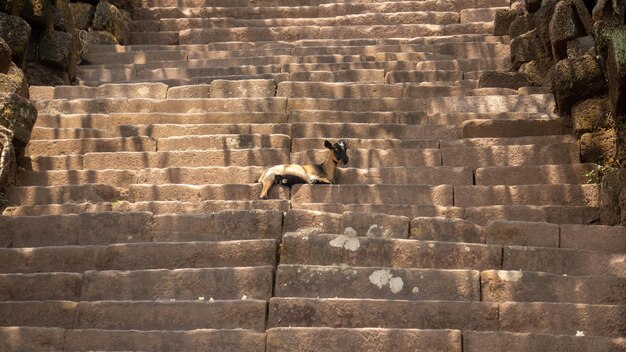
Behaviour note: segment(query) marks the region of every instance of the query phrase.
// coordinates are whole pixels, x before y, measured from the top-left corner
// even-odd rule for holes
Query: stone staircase
[[[132,46],[90,46],[80,70],[81,86],[30,87],[40,115],[23,164],[22,184],[7,191],[9,205],[0,221],[0,351],[626,351],[626,228],[590,225],[598,221],[598,187],[584,176],[596,165],[580,164],[578,143],[554,113],[554,97],[541,88],[478,88],[481,71],[509,69],[508,37],[492,37],[494,10],[510,4],[501,0],[410,1],[250,0],[146,0],[136,12]],[[274,164],[320,162],[324,158],[323,139],[348,141],[350,162],[339,170],[336,185],[274,186],[267,201],[257,200],[261,187],[255,181],[265,168]]]

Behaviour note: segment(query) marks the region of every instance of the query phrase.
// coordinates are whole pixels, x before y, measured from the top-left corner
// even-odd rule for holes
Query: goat
[[[304,183],[313,184],[334,184],[335,173],[339,160],[346,164],[350,161],[347,152],[348,147],[345,141],[340,141],[332,145],[328,140],[324,140],[324,146],[329,150],[326,160],[320,164],[308,164],[304,165],[294,164],[286,164],[273,166],[264,171],[257,181],[262,184],[262,190],[259,197],[261,199],[267,199],[267,194],[274,183],[290,186],[294,184]]]

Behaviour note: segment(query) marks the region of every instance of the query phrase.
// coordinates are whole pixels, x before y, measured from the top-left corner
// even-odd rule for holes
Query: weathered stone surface
[[[95,10],[95,6],[87,3],[78,2],[76,3],[71,3],[70,7],[76,30],[88,30],[91,26],[94,16]]]
[[[15,183],[17,176],[17,164],[16,157],[12,141],[13,139],[13,135],[12,131],[3,126],[0,125],[0,190],[1,190]]]
[[[590,225],[573,225],[565,224],[561,225],[560,242],[560,247],[565,248],[600,251],[614,253],[626,253],[626,227],[622,226]],[[624,187],[626,190],[626,183]]]
[[[75,26],[73,15],[70,6],[69,0],[55,0],[54,17],[54,29],[65,32],[69,33],[73,33]]]
[[[537,30],[535,29],[517,37],[512,40],[510,46],[512,63],[514,68],[517,69],[524,63],[544,58],[547,54],[540,40]]]
[[[58,351],[63,350],[66,330],[62,328],[49,328],[27,327],[0,327],[0,350],[5,351],[15,351],[15,347],[18,346],[22,349],[32,351]],[[459,342],[460,344],[460,335]]]
[[[309,232],[316,233],[342,233],[342,216],[338,214],[322,212],[297,209],[293,209],[285,214],[283,228],[283,232],[298,232],[305,233]]]
[[[605,89],[605,82],[600,63],[593,56],[586,55],[578,58],[565,59],[558,62],[555,66],[552,78],[552,87],[555,92],[555,96],[558,109],[565,114],[569,114],[572,104],[587,97],[593,96]]]
[[[558,335],[526,333],[514,333],[501,331],[491,332],[483,332],[465,331],[463,334],[463,349],[467,352],[500,351],[542,351],[548,349],[552,352],[586,352],[590,351],[599,352],[613,352],[626,350],[626,338],[610,338],[595,336]]]
[[[556,4],[562,0],[542,0],[539,9],[535,12],[535,16],[536,29],[541,42],[546,51],[549,55],[550,58],[552,58],[549,28],[549,25],[553,15],[555,8]]]
[[[515,18],[519,16],[523,13],[519,10],[505,9],[499,9],[495,11],[494,30],[494,35],[498,36],[503,35],[509,35],[509,28],[511,24],[515,19]]]
[[[343,226],[344,229],[349,227],[353,228],[358,236],[362,236],[382,238],[407,238],[409,229],[409,222],[408,218],[401,216],[396,216],[376,213],[362,212],[346,212],[342,214]]]
[[[586,133],[582,135],[580,139],[581,157],[581,161],[600,164],[611,163],[613,155],[616,155],[617,149],[617,140],[616,131],[611,129],[607,129],[596,132]]]
[[[257,98],[268,97],[274,97],[276,90],[276,83],[272,80],[240,80],[236,81],[218,80],[214,80],[210,86],[210,96],[214,98],[253,97]]]
[[[504,245],[534,246],[543,247],[559,247],[559,225],[540,222],[510,221],[505,221],[497,220],[489,223],[484,229],[487,244]]]
[[[535,27],[535,15],[527,13],[523,15],[516,18],[511,22],[509,30],[509,34],[511,38],[515,38],[534,29]]]
[[[113,5],[106,1],[100,1],[95,10],[93,22],[93,29],[99,31],[105,31],[109,32],[117,39],[120,44],[125,44],[129,42],[131,28],[130,23],[130,19],[122,12]]]
[[[79,35],[84,36],[84,41],[86,46],[93,45],[115,45],[119,43],[114,35],[106,31],[96,31],[91,29],[87,31],[81,31]],[[83,49],[86,50],[86,48]]]
[[[2,37],[0,37],[0,74],[5,74],[7,73],[12,62],[11,60],[12,52],[10,46],[6,43]]]
[[[22,67],[27,56],[31,32],[31,28],[27,22],[17,16],[13,16],[0,12],[0,35],[6,42],[12,51],[12,56],[13,60],[18,66]]]
[[[4,95],[5,99],[0,99],[0,124],[8,128],[13,131],[13,143],[16,148],[25,148],[30,139],[31,131],[37,119],[37,111],[31,102],[16,94],[9,94],[8,96]]]
[[[526,63],[522,64],[519,71],[525,73],[529,80],[535,85],[545,86],[549,87],[551,85],[553,72],[553,67],[551,61],[546,57],[540,59],[531,61]]]
[[[19,15],[34,27],[41,28],[47,30],[52,30],[54,25],[54,18],[56,7],[52,0],[27,0],[22,2],[22,5],[20,9]]]
[[[410,239],[438,241],[457,242],[485,243],[485,238],[481,227],[465,220],[453,218],[439,217],[419,217],[411,220],[410,227]]]
[[[58,31],[54,31],[44,36],[38,43],[38,60],[43,63],[60,69],[64,71],[68,71],[72,65],[76,65],[75,61],[76,57],[73,35],[68,33]]]
[[[602,96],[600,97],[595,97],[575,103],[572,108],[572,120],[574,129],[577,134],[592,132],[594,129],[607,127],[610,109],[608,96]]]
[[[528,79],[526,74],[522,72],[514,72],[492,71],[485,71],[481,76],[479,80],[479,87],[495,87],[517,89],[521,87],[530,86],[534,84]]]
[[[608,57],[606,61],[610,100],[611,102],[611,108],[615,116],[622,116],[626,115],[626,26],[621,26],[610,33],[608,49]],[[625,117],[621,117],[623,122]]]
[[[622,224],[621,225],[626,227],[626,219],[624,216],[626,213],[626,169],[620,169],[608,173],[603,177],[601,185],[600,202],[600,217],[603,224],[612,225]]]
[[[567,41],[592,33],[592,22],[590,14],[581,0],[565,0],[557,3],[552,17],[549,24],[549,33],[552,52],[555,62],[567,57]]]
[[[58,70],[38,62],[27,62],[24,70],[30,85],[69,85],[71,82],[68,72],[62,70]]]
[[[567,57],[570,58],[580,57],[581,56],[592,53],[592,51],[595,47],[595,42],[593,36],[590,35],[586,36],[580,37],[567,41]]]
[[[24,72],[13,63],[10,63],[10,66],[6,74],[0,73],[0,94],[17,94],[27,99],[29,98],[29,93],[28,84],[25,77]]]

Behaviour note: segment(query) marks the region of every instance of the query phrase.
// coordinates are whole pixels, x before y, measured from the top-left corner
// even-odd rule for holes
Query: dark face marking
[[[345,141],[340,141],[337,143],[333,144],[333,152],[334,156],[337,161],[341,161],[345,164],[347,164],[349,160],[349,158],[347,154],[348,147]]]

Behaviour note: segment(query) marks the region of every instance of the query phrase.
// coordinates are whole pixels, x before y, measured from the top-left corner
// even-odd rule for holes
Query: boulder
[[[75,25],[72,10],[71,12],[69,1],[67,0],[55,0],[56,2],[54,22],[54,29],[57,30],[69,33],[72,33],[75,28]]]
[[[118,9],[113,5],[106,1],[100,1],[95,10],[92,27],[94,30],[110,32],[117,40],[121,44],[127,44],[130,37],[131,25],[130,17]]]
[[[619,25],[624,23],[626,12],[626,0],[600,0],[596,2],[592,12],[592,17],[594,21],[598,21],[602,20],[611,22]]]
[[[574,39],[567,41],[567,58],[574,58],[582,56],[588,54],[592,54],[595,48],[595,39],[591,36],[585,36]]]
[[[538,31],[535,29],[517,37],[512,40],[510,46],[512,65],[516,71],[522,64],[535,60],[541,59],[547,56],[547,54],[542,44],[538,35]]]
[[[621,117],[621,121],[626,121],[626,26],[622,26],[612,30],[609,39],[608,50],[606,62],[606,70],[608,78],[609,93],[611,106],[614,116]]]
[[[535,13],[535,20],[537,32],[542,44],[547,52],[552,58],[552,50],[550,42],[550,38],[549,27],[556,5],[560,0],[543,0],[539,9]]]
[[[76,64],[73,60],[75,61],[77,56],[74,39],[72,34],[58,31],[54,31],[42,37],[38,44],[38,61],[47,65],[67,71],[69,70],[71,66]]]
[[[552,88],[555,93],[557,107],[561,113],[569,115],[571,106],[576,102],[589,97],[600,94],[606,90],[606,85],[603,73],[599,62],[593,57],[589,55],[585,55],[577,58],[565,59],[560,61],[555,65],[552,80]]]
[[[612,156],[616,155],[617,139],[615,130],[607,129],[595,132],[587,133],[581,136],[580,140],[581,154],[581,162],[585,163],[608,164],[612,163]]]
[[[541,0],[525,0],[525,7],[528,13],[535,13],[541,6]]]
[[[549,31],[550,43],[553,56],[556,62],[567,57],[567,42],[573,39],[593,33],[593,24],[591,17],[584,4],[581,0],[565,0],[556,4],[554,12],[549,23]]]
[[[553,69],[552,63],[550,59],[546,57],[542,58],[543,59],[534,60],[524,64],[520,67],[519,72],[525,73],[528,78],[533,85],[543,86],[547,87],[551,86]]]
[[[37,111],[35,107],[31,102],[17,94],[8,92],[0,92],[0,124],[13,132],[13,146],[18,149],[17,152],[26,147],[30,139],[31,132],[37,118]]]
[[[29,84],[39,86],[71,85],[72,81],[70,79],[68,72],[50,67],[41,63],[34,61],[26,63],[25,72]]]
[[[91,4],[79,2],[80,3],[70,3],[70,9],[74,22],[75,29],[80,30],[88,30],[90,27],[94,17],[95,7]]]
[[[517,90],[521,87],[524,87],[533,85],[525,73],[519,72],[488,71],[485,71],[481,76],[479,80],[479,87],[488,87],[509,88]]]
[[[0,191],[4,190],[8,186],[16,184],[17,178],[17,165],[15,151],[12,143],[13,135],[12,131],[5,127],[0,125]]]
[[[509,30],[509,35],[513,38],[518,37],[518,36],[534,29],[535,27],[535,14],[525,14],[518,17],[511,23]]]
[[[81,31],[80,34],[86,46],[93,45],[115,45],[119,43],[115,37],[111,33],[104,31],[98,31],[90,30],[88,31]]]
[[[5,14],[0,12],[0,35],[6,42],[11,49],[12,53],[12,59],[18,66],[23,67],[26,58],[28,53],[31,32],[31,28],[27,22],[18,17]]]
[[[0,92],[4,92],[17,94],[27,99],[29,98],[29,93],[28,84],[24,75],[23,71],[19,68],[12,62],[10,67],[6,74],[0,74]]]
[[[600,218],[602,223],[608,225],[616,225],[621,224],[622,226],[626,225],[626,169],[619,169],[608,172],[603,178],[602,177],[600,195]]]
[[[581,134],[591,132],[597,128],[604,128],[608,127],[608,121],[610,109],[609,108],[609,100],[608,96],[602,96],[600,97],[595,97],[575,103],[572,108],[572,120],[574,129],[577,134]]]
[[[509,34],[509,28],[511,24],[517,17],[522,15],[523,13],[522,11],[510,9],[499,9],[495,11],[494,30],[494,35],[498,36],[507,35]]]
[[[48,31],[52,30],[54,26],[56,7],[53,2],[55,0],[22,0],[22,4],[20,12],[20,16],[24,19],[33,27],[42,30]]]
[[[7,73],[12,62],[11,58],[12,54],[11,48],[9,46],[4,40],[1,36],[0,38],[0,73]]]
[[[109,2],[117,8],[121,10],[128,11],[126,12],[132,13],[133,10],[138,7],[141,7],[141,1],[139,0],[109,0]]]

